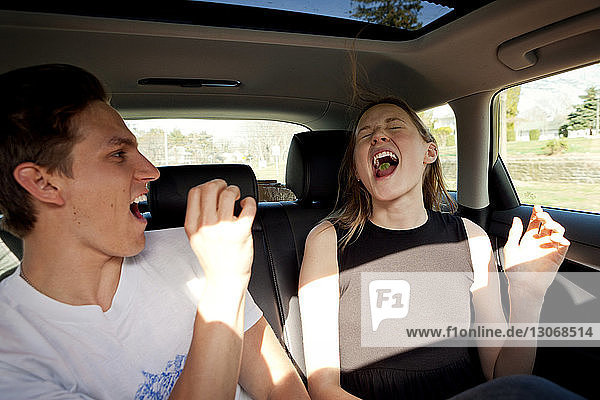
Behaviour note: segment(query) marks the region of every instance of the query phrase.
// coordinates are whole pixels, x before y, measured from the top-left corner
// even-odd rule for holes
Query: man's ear
[[[424,161],[425,164],[431,164],[435,162],[438,157],[438,150],[437,145],[433,142],[431,142],[426,145],[428,145],[427,150],[425,154]]]
[[[64,205],[64,200],[61,194],[60,188],[56,186],[55,175],[49,174],[45,168],[41,167],[34,163],[30,162],[20,163],[14,170],[13,175],[16,181],[31,195],[38,200],[44,203],[60,206]]]

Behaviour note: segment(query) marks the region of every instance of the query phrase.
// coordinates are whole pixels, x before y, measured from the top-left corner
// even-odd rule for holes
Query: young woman
[[[344,159],[341,172],[344,203],[336,211],[312,230],[308,236],[300,275],[299,292],[309,391],[312,398],[447,398],[494,377],[531,372],[535,356],[535,341],[527,347],[510,347],[503,342],[477,347],[374,347],[361,346],[361,273],[423,272],[451,272],[452,279],[443,285],[452,298],[432,290],[419,300],[423,320],[449,315],[465,324],[480,322],[506,324],[500,298],[499,283],[490,242],[484,230],[469,220],[438,211],[443,201],[455,207],[444,186],[436,142],[417,115],[404,101],[388,98],[369,104],[360,115]],[[505,268],[509,279],[510,313],[509,323],[538,321],[544,295],[567,251],[569,243],[563,236],[564,229],[536,205],[524,237],[521,221],[515,217],[505,249]],[[546,272],[545,279],[531,279],[531,275],[514,272]]]

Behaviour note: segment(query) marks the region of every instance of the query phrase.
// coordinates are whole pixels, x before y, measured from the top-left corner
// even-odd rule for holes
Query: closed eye
[[[369,138],[372,134],[371,133],[367,133],[362,135],[359,137],[359,140],[361,140]]]

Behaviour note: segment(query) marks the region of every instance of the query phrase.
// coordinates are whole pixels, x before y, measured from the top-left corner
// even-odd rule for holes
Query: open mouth
[[[143,220],[145,219],[139,210],[139,208],[138,204],[142,202],[146,202],[148,197],[144,194],[143,194],[134,199],[134,200],[130,205],[130,211],[133,216],[138,219]]]
[[[372,162],[374,170],[375,177],[383,177],[391,175],[394,171],[399,163],[399,159],[397,155],[391,151],[387,150],[383,150],[373,155]]]

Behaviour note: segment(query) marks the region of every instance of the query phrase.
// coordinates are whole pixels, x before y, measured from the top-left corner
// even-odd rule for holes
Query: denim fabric
[[[479,385],[457,395],[450,399],[453,400],[503,399],[501,400],[531,399],[558,400],[580,400],[584,398],[546,379],[540,377],[528,375],[515,375],[495,379]]]

